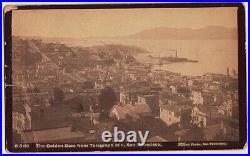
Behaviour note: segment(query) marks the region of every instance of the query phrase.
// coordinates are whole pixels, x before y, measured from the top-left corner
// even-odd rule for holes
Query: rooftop
[[[174,94],[165,92],[166,93],[161,94],[160,99],[164,101],[165,100],[167,99],[170,100],[174,101],[178,103],[187,103],[191,102],[191,100],[185,97],[177,95],[178,94]]]
[[[60,128],[50,129],[35,131],[25,131],[22,136],[23,142],[26,143],[34,143],[47,142],[59,140],[64,139],[77,138],[85,136],[80,132],[79,131],[73,132],[71,131],[71,127],[62,127]]]

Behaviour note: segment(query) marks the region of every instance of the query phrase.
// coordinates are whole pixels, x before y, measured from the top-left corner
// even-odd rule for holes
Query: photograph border
[[[40,150],[35,147],[35,144],[31,144],[31,148],[25,149],[26,148],[19,149],[13,148],[12,139],[12,58],[12,33],[11,29],[12,19],[12,9],[4,13],[4,58],[4,74],[5,105],[5,122],[6,150],[12,152],[71,152],[69,151],[77,152],[101,151],[148,151],[146,150],[155,151],[182,150],[214,150],[237,149],[244,149],[247,139],[247,114],[246,91],[246,50],[245,44],[246,40],[245,15],[245,11],[244,7],[242,3],[127,3],[119,4],[77,4],[69,5],[65,4],[55,5],[56,4],[49,5],[18,5],[15,10],[33,10],[40,9],[38,10],[55,9],[129,9],[152,8],[198,8],[221,7],[238,7],[237,15],[238,45],[238,71],[239,93],[239,142],[227,142],[227,146],[205,146],[197,147],[193,146],[189,147],[178,147],[177,144],[179,142],[172,142],[160,143],[164,146],[160,147],[154,147],[120,148],[106,148],[102,149],[98,148],[84,148],[84,150],[81,148],[78,149],[76,148],[71,149],[71,148],[46,149],[46,151]],[[199,141],[194,141],[194,143],[199,143]],[[202,144],[207,141],[201,141]],[[213,141],[216,143],[218,141]]]

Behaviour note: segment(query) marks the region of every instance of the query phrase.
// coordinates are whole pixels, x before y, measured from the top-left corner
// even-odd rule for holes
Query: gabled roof
[[[164,100],[168,99],[166,100],[171,100],[176,102],[179,103],[187,103],[191,102],[191,99],[189,99],[185,97],[170,93],[164,92],[166,93],[163,93],[160,97],[160,99],[164,101]]]
[[[144,104],[137,104],[134,106],[130,104],[124,106],[118,105],[114,105],[112,109],[111,108],[111,112],[113,112],[115,110],[120,119],[124,119],[128,116],[134,118],[134,119],[138,119],[140,114],[144,113],[148,113],[151,112],[151,111],[148,105]]]
[[[197,107],[199,111],[200,111],[205,114],[206,114],[206,116],[213,114],[212,118],[213,117],[217,117],[213,115],[218,114],[217,111],[218,110],[216,106],[204,105],[197,105],[193,107]]]
[[[135,112],[139,114],[144,113],[150,113],[151,111],[150,107],[146,104],[136,104],[135,107]]]
[[[114,105],[111,110],[111,112],[114,112],[118,114],[116,115],[118,115],[120,119],[125,119],[127,113],[122,106],[118,105]]]

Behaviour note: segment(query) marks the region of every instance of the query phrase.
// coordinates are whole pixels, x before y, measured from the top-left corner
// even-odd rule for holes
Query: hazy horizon
[[[141,9],[114,9],[110,10],[104,9],[98,9],[92,10],[88,9],[78,10],[13,10],[13,23],[12,27],[14,36],[54,38],[89,38],[112,37],[117,37],[126,36],[138,33],[142,31],[163,27],[165,28],[190,29],[198,29],[211,26],[230,28],[237,28],[237,8],[162,8],[145,8]]]
[[[123,35],[117,36],[97,36],[81,37],[67,37],[63,36],[65,37],[49,36],[40,36],[36,35],[36,36],[29,35],[25,35],[19,36],[21,35],[14,35],[13,33],[13,36],[18,37],[25,37],[23,38],[28,37],[26,38],[32,37],[37,38],[35,37],[40,38],[54,38],[71,39],[89,39],[106,38],[114,38],[118,37],[123,38],[129,37],[129,36],[137,34],[145,31],[150,30],[161,28],[172,29],[176,29],[176,28],[170,27],[154,27],[156,28],[142,30],[136,33],[122,36]],[[177,29],[181,30],[182,29],[190,29],[197,30],[208,27],[217,27],[228,29],[226,28],[231,29],[238,29],[236,28],[231,27],[229,28],[230,27],[217,26],[213,25],[209,25],[209,26],[194,29],[192,28],[178,28]]]

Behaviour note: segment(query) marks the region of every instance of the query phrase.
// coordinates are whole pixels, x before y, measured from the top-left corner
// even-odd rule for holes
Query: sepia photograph
[[[212,7],[191,4],[163,5],[111,5],[82,5],[69,7],[65,6],[20,6],[6,13],[10,27],[7,34],[9,48],[5,49],[5,63],[7,67],[5,84],[6,98],[5,104],[6,110],[6,145],[10,151],[36,151],[40,152],[57,151],[125,151],[148,150],[235,149],[244,148],[246,136],[246,108],[245,51],[243,26],[238,19],[245,13],[240,4],[219,5],[215,3]]]

